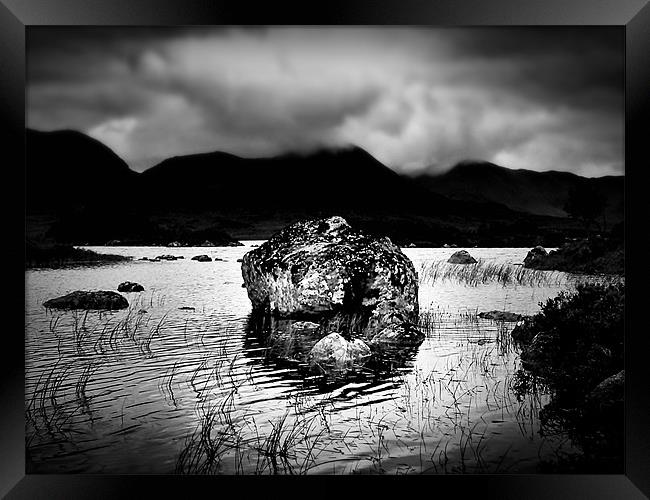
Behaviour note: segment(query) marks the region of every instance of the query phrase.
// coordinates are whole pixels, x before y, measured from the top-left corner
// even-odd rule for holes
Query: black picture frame
[[[642,325],[635,328],[635,319],[643,319],[644,301],[643,285],[647,277],[632,227],[644,233],[644,184],[641,180],[647,157],[648,106],[650,99],[650,0],[394,0],[290,4],[189,0],[0,0],[0,78],[3,134],[0,142],[9,160],[3,170],[6,191],[11,190],[19,199],[7,202],[5,212],[14,223],[5,243],[24,240],[24,197],[24,185],[25,75],[25,27],[32,25],[196,25],[312,24],[477,26],[498,25],[612,25],[624,28],[626,41],[625,180],[626,282],[633,290],[626,302],[626,457],[624,475],[560,475],[440,476],[408,479],[358,478],[354,481],[364,495],[391,490],[407,494],[417,488],[427,495],[441,495],[440,487],[454,495],[507,498],[647,498],[650,494],[650,434],[646,424],[650,406],[643,358],[647,350],[647,334]],[[25,475],[24,410],[24,338],[19,335],[20,326],[5,329],[0,382],[0,455],[0,495],[11,498],[114,498],[135,496],[137,490],[153,497],[188,496],[197,487],[213,494],[252,494],[251,486],[267,494],[272,489],[287,493],[312,494],[314,485],[310,477],[296,482],[297,478],[250,478],[153,476]],[[313,479],[326,484],[329,492],[337,494],[340,487],[351,488],[346,479],[329,477]],[[7,304],[7,313],[20,322],[20,304]],[[15,243],[11,247],[17,282],[22,272],[15,262],[18,258]]]

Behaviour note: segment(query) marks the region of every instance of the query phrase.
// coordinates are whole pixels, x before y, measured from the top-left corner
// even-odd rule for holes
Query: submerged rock
[[[524,260],[524,267],[532,267],[536,264],[545,259],[548,255],[548,253],[544,247],[538,245],[529,251]]]
[[[291,324],[291,329],[295,331],[308,331],[317,330],[321,326],[317,323],[306,321],[296,321]]]
[[[359,339],[355,339],[349,342],[344,337],[338,333],[334,332],[320,339],[312,348],[308,356],[309,362],[313,365],[319,365],[323,367],[337,369],[350,368],[356,365],[361,365],[370,357],[371,353],[370,349],[366,343]]]
[[[213,260],[207,255],[197,255],[199,256],[191,257],[193,258],[190,260],[195,260],[201,262],[210,262]]]
[[[454,264],[472,264],[477,263],[477,260],[470,255],[466,250],[460,250],[451,255],[447,262]]]
[[[64,296],[48,300],[43,304],[45,308],[64,309],[78,309],[101,310],[114,310],[127,308],[129,305],[127,299],[116,292],[110,291],[76,291]]]
[[[133,282],[126,281],[119,284],[117,290],[120,292],[139,292],[144,291],[144,287],[140,284]]]
[[[400,249],[387,238],[377,238],[352,229],[341,216],[325,219],[304,221],[288,226],[259,247],[244,254],[242,265],[242,274],[248,295],[255,310],[268,312],[281,317],[330,316],[336,314],[355,314],[364,318],[369,337],[389,324],[406,320],[416,322],[418,315],[418,280],[413,264]]]
[[[520,321],[523,317],[522,315],[510,312],[493,310],[488,312],[482,312],[477,315],[481,318],[497,321],[513,322]]]
[[[399,324],[395,324],[388,326],[371,338],[370,345],[376,347],[384,345],[397,346],[405,346],[420,345],[426,336],[414,325],[406,322]]]

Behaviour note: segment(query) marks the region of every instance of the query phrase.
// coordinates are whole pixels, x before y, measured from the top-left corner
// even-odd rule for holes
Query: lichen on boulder
[[[246,253],[242,261],[242,277],[254,310],[288,318],[325,317],[341,314],[362,315],[367,323],[368,338],[388,325],[405,321],[417,322],[418,313],[418,285],[417,274],[411,260],[387,237],[375,237],[354,229],[340,216],[323,219],[302,221],[286,227],[260,246]]]

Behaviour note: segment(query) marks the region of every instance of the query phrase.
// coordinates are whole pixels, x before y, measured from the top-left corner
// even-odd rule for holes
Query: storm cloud
[[[27,36],[27,126],[40,130],[69,128],[83,131],[109,145],[136,170],[143,170],[170,156],[221,150],[250,158],[356,144],[395,170],[409,173],[444,171],[463,159],[481,159],[512,168],[571,171],[588,177],[623,173],[623,31],[618,28],[351,28],[78,28],[28,27]]]

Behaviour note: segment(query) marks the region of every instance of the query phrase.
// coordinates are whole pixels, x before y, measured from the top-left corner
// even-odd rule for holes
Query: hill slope
[[[136,175],[120,157],[104,144],[82,133],[70,130],[43,132],[26,129],[26,205],[27,213],[62,211],[119,204],[128,200]]]
[[[566,218],[567,214],[564,209],[570,190],[580,185],[588,185],[604,195],[607,200],[605,212],[609,224],[623,221],[624,176],[612,176],[596,178],[586,178],[571,173],[554,171],[538,172],[527,170],[512,170],[486,162],[461,162],[449,171],[438,176],[422,175],[414,179],[422,186],[436,193],[456,200],[501,203],[514,210],[534,214]]]

